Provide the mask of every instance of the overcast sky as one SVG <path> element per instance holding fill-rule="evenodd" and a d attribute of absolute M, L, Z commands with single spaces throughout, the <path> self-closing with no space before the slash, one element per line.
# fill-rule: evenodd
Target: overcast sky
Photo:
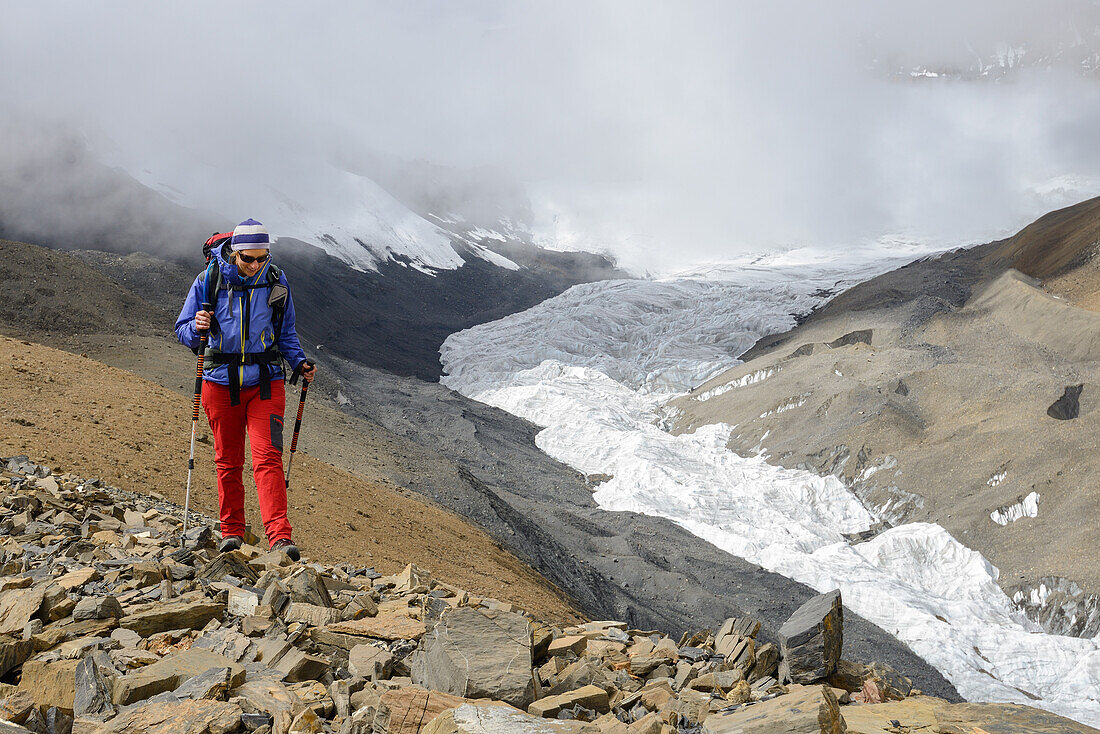
<path fill-rule="evenodd" d="M 4 3 L 0 8 L 0 110 L 67 122 L 144 160 L 198 169 L 210 159 L 228 163 L 241 176 L 295 176 L 297 167 L 362 149 L 451 166 L 498 168 L 528 187 L 540 234 L 571 245 L 607 248 L 634 266 L 658 271 L 744 252 L 805 244 L 836 248 L 894 233 L 961 243 L 1009 232 L 1044 210 L 1100 193 L 1100 77 L 1079 70 L 1083 50 L 1100 50 L 1100 7 L 1094 2 L 995 1 L 898 3 L 744 2 L 200 2 Z M 964 68 L 1005 44 L 1028 44 L 1033 53 L 1078 43 L 1056 63 L 1030 66 L 999 81 L 898 78 L 899 67 Z"/>

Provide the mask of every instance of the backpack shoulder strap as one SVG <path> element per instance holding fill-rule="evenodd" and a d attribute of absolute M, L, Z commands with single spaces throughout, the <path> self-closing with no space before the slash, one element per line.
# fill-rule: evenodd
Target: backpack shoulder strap
<path fill-rule="evenodd" d="M 204 288 L 205 296 L 205 302 L 215 305 L 218 292 L 224 287 L 224 279 L 218 263 L 215 259 L 206 269 Z"/>
<path fill-rule="evenodd" d="M 270 288 L 268 304 L 272 307 L 273 317 L 273 325 L 276 340 L 281 336 L 283 320 L 289 295 L 289 289 L 281 284 L 282 272 L 274 263 L 270 263 L 267 275 L 267 284 Z"/>

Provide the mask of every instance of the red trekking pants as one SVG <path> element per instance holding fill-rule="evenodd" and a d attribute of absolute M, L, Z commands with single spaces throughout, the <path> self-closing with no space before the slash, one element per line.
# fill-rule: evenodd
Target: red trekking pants
<path fill-rule="evenodd" d="M 290 540 L 292 532 L 287 516 L 287 498 L 285 478 L 282 462 L 282 435 L 285 400 L 284 385 L 282 379 L 271 381 L 271 398 L 263 401 L 259 396 L 259 386 L 241 387 L 239 404 L 231 407 L 229 387 L 207 381 L 203 381 L 202 402 L 209 421 L 214 440 L 222 536 L 243 536 L 245 528 L 244 493 L 243 478 L 245 433 L 248 432 L 261 515 L 269 544 L 282 539 Z"/>

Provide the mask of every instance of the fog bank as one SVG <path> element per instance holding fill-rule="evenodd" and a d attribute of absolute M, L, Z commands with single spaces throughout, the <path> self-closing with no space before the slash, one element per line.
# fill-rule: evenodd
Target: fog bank
<path fill-rule="evenodd" d="M 75 129 L 106 160 L 138 176 L 145 169 L 165 184 L 217 177 L 221 188 L 241 193 L 229 206 L 190 201 L 231 220 L 264 213 L 247 211 L 249 188 L 305 182 L 323 195 L 327 183 L 316 172 L 325 164 L 374 177 L 399 198 L 430 190 L 433 203 L 445 181 L 466 181 L 457 205 L 522 222 L 548 247 L 608 250 L 637 271 L 664 272 L 750 252 L 806 245 L 836 249 L 889 236 L 954 244 L 984 240 L 1011 231 L 1042 212 L 1100 193 L 1100 77 L 1093 73 L 1100 48 L 1100 9 L 1095 2 L 974 2 L 959 6 L 939 0 L 912 6 L 876 3 L 658 3 L 650 2 L 310 4 L 271 2 L 156 4 L 139 2 L 6 4 L 0 12 L 0 92 L 5 102 L 0 113 Z M 0 145 L 23 150 L 28 143 L 8 134 Z"/>

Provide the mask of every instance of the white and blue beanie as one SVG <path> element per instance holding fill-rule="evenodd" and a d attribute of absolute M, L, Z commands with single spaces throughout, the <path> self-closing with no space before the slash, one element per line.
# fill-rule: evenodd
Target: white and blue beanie
<path fill-rule="evenodd" d="M 270 249 L 271 239 L 267 229 L 259 222 L 251 218 L 242 222 L 234 229 L 230 246 L 232 251 L 237 251 L 255 249 Z"/>

